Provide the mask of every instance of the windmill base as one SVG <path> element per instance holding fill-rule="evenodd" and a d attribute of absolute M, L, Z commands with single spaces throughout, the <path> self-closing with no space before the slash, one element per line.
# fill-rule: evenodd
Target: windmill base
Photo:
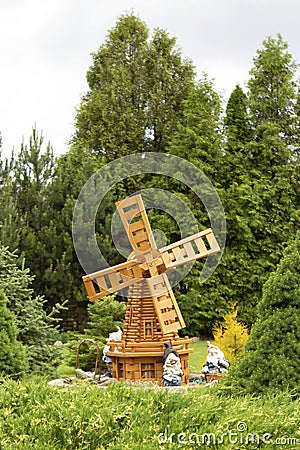
<path fill-rule="evenodd" d="M 164 342 L 133 342 L 115 341 L 111 341 L 106 344 L 111 346 L 111 351 L 106 354 L 112 359 L 112 376 L 120 381 L 124 381 L 128 380 L 134 382 L 138 381 L 147 382 L 157 382 L 160 386 L 162 383 L 162 378 L 163 368 L 162 359 L 164 352 Z M 184 374 L 182 378 L 182 384 L 184 385 L 188 383 L 189 374 L 188 361 L 189 354 L 194 350 L 188 347 L 192 340 L 188 338 L 178 338 L 173 340 L 165 340 L 171 343 L 172 348 L 178 352 L 181 362 L 182 370 Z"/>

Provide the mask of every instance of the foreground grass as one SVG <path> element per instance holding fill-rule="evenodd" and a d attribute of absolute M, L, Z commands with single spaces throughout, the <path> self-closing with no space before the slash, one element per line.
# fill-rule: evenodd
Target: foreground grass
<path fill-rule="evenodd" d="M 67 450 L 75 449 L 100 450 L 105 449 L 124 450 L 183 448 L 189 449 L 200 448 L 240 449 L 275 448 L 297 448 L 296 443 L 290 439 L 300 438 L 298 428 L 299 402 L 286 393 L 272 398 L 268 397 L 254 398 L 249 396 L 233 398 L 221 395 L 213 388 L 198 387 L 174 393 L 162 388 L 150 388 L 126 385 L 122 383 L 111 385 L 105 389 L 85 383 L 65 388 L 48 386 L 45 379 L 41 378 L 18 382 L 4 380 L 0 386 L 0 448 L 4 450 L 58 449 Z M 246 433 L 251 433 L 250 442 L 246 442 Z M 266 442 L 262 442 L 263 436 Z"/>

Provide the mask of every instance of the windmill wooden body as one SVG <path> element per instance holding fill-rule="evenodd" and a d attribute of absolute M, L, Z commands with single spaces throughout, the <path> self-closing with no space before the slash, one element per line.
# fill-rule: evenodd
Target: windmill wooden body
<path fill-rule="evenodd" d="M 112 357 L 112 375 L 119 380 L 126 380 L 161 381 L 162 373 L 162 358 L 164 350 L 164 342 L 170 343 L 180 356 L 183 373 L 183 384 L 188 381 L 188 354 L 194 350 L 189 348 L 192 339 L 179 337 L 178 331 L 186 326 L 168 279 L 167 271 L 175 268 L 180 265 L 205 257 L 220 250 L 216 240 L 211 229 L 200 232 L 161 249 L 157 249 L 141 195 L 137 194 L 117 203 L 117 208 L 127 235 L 132 246 L 133 251 L 126 262 L 82 277 L 90 300 L 94 300 L 128 287 L 128 298 L 122 340 L 108 342 L 111 351 L 106 355 Z"/>

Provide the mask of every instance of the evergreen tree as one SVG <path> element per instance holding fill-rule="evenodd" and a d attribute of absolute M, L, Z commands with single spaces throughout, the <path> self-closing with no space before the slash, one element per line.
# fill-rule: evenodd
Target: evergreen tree
<path fill-rule="evenodd" d="M 256 301 L 249 303 L 252 286 L 248 290 L 249 282 L 248 278 L 251 267 L 251 259 L 249 252 L 254 239 L 251 227 L 251 222 L 256 206 L 256 198 L 253 194 L 251 187 L 249 154 L 247 146 L 252 136 L 248 110 L 248 98 L 238 84 L 230 95 L 227 105 L 224 121 L 224 149 L 223 166 L 221 170 L 223 180 L 222 185 L 224 189 L 222 198 L 226 214 L 227 225 L 226 246 L 221 263 L 223 270 L 223 282 L 226 287 L 226 299 L 229 304 L 233 302 L 239 304 L 239 314 L 250 326 Z M 243 308 L 243 297 L 247 298 L 246 312 Z M 247 213 L 251 207 L 250 214 Z"/>
<path fill-rule="evenodd" d="M 225 153 L 224 164 L 224 177 L 226 180 L 226 188 L 229 189 L 234 182 L 239 182 L 241 177 L 243 177 L 247 171 L 247 159 L 248 157 L 246 144 L 250 141 L 252 135 L 250 125 L 248 110 L 248 100 L 246 95 L 238 84 L 230 95 L 226 108 L 226 112 L 224 120 Z"/>
<path fill-rule="evenodd" d="M 43 137 L 34 127 L 30 137 L 28 146 L 23 142 L 19 153 L 14 163 L 12 174 L 12 185 L 14 200 L 19 218 L 18 224 L 20 228 L 20 238 L 18 246 L 18 251 L 20 255 L 25 255 L 27 263 L 32 273 L 35 277 L 33 284 L 35 291 L 41 295 L 47 294 L 47 281 L 44 277 L 45 271 L 51 263 L 53 252 L 53 241 L 49 238 L 48 227 L 54 219 L 49 203 L 48 189 L 53 177 L 54 164 L 53 151 L 49 142 L 44 152 L 43 147 Z M 3 245 L 9 245 L 5 241 Z"/>
<path fill-rule="evenodd" d="M 268 37 L 263 43 L 263 47 L 257 51 L 253 67 L 250 71 L 250 78 L 248 83 L 249 91 L 249 103 L 250 115 L 253 131 L 254 142 L 251 147 L 253 162 L 256 168 L 262 168 L 264 172 L 271 170 L 290 161 L 293 151 L 292 145 L 297 141 L 299 133 L 298 128 L 298 118 L 295 110 L 297 97 L 297 85 L 295 81 L 295 74 L 298 66 L 288 50 L 288 44 L 279 33 L 276 38 Z M 262 150 L 259 145 L 262 140 L 268 140 L 269 145 Z"/>
<path fill-rule="evenodd" d="M 128 154 L 147 151 L 164 151 L 170 131 L 174 129 L 182 113 L 182 102 L 186 97 L 195 76 L 191 62 L 183 59 L 176 45 L 176 40 L 160 29 L 155 30 L 151 39 L 146 24 L 130 13 L 121 17 L 114 28 L 109 32 L 106 41 L 93 55 L 93 62 L 87 74 L 89 88 L 88 92 L 83 98 L 75 119 L 76 132 L 69 152 L 58 159 L 53 182 L 50 189 L 51 210 L 55 212 L 57 220 L 53 223 L 56 230 L 52 236 L 57 236 L 57 257 L 53 263 L 52 269 L 47 271 L 47 277 L 52 283 L 46 282 L 47 291 L 45 295 L 49 299 L 49 292 L 52 286 L 51 298 L 55 298 L 54 292 L 55 286 L 60 285 L 60 298 L 68 299 L 69 314 L 81 328 L 85 328 L 87 316 L 83 313 L 88 301 L 81 278 L 84 273 L 79 265 L 74 251 L 70 250 L 73 211 L 78 194 L 89 177 L 107 162 Z M 96 234 L 99 246 L 109 264 L 121 263 L 120 256 L 113 248 L 111 233 L 111 219 L 115 209 L 115 202 L 144 187 L 149 177 L 143 175 L 119 183 L 106 197 L 97 216 Z"/>
<path fill-rule="evenodd" d="M 182 119 L 179 123 L 176 131 L 171 134 L 169 140 L 168 153 L 174 154 L 185 159 L 193 164 L 206 175 L 221 195 L 222 142 L 220 125 L 221 121 L 221 100 L 211 81 L 205 76 L 191 89 L 188 97 L 183 103 Z M 227 311 L 225 296 L 226 288 L 222 281 L 222 270 L 220 265 L 212 276 L 204 284 L 199 284 L 199 277 L 205 261 L 201 260 L 195 263 L 192 269 L 176 289 L 176 296 L 179 302 L 187 327 L 183 332 L 192 335 L 197 335 L 210 333 L 214 323 L 221 321 Z M 180 197 L 192 212 L 197 222 L 200 231 L 211 226 L 206 208 L 186 185 L 175 180 L 169 179 L 162 184 L 162 179 L 159 185 Z M 208 201 L 210 194 L 205 183 L 203 181 L 201 196 Z M 172 231 L 173 241 L 180 239 L 173 224 L 168 231 L 168 236 Z M 155 228 L 166 230 L 157 220 Z M 188 226 L 189 218 L 180 218 L 185 220 Z M 191 233 L 190 226 L 187 235 Z M 195 180 L 196 185 L 200 180 Z"/>
<path fill-rule="evenodd" d="M 57 350 L 52 345 L 58 337 L 58 331 L 56 327 L 58 323 L 56 316 L 62 307 L 58 305 L 49 315 L 44 310 L 45 300 L 39 296 L 35 297 L 31 287 L 33 279 L 28 270 L 24 268 L 24 260 L 22 268 L 19 268 L 17 264 L 18 257 L 16 253 L 12 253 L 6 248 L 0 245 L 0 287 L 4 292 L 7 298 L 7 305 L 9 309 L 15 316 L 15 322 L 18 332 L 18 340 L 25 346 L 29 364 L 29 371 L 49 374 L 53 373 L 60 362 L 60 355 Z"/>
<path fill-rule="evenodd" d="M 231 364 L 235 358 L 242 355 L 244 352 L 246 343 L 249 335 L 247 327 L 242 323 L 237 321 L 237 310 L 233 308 L 224 318 L 223 323 L 219 326 L 213 328 L 214 344 L 220 348 L 224 353 Z"/>
<path fill-rule="evenodd" d="M 249 339 L 246 345 L 246 352 L 231 369 L 229 379 L 234 389 L 244 392 L 259 393 L 267 391 L 281 391 L 285 389 L 291 389 L 299 392 L 299 373 L 300 355 L 299 351 L 300 329 L 299 309 L 300 299 L 300 233 L 298 232 L 295 238 L 286 249 L 276 271 L 272 273 L 264 286 L 262 299 L 258 306 L 259 318 L 252 328 Z"/>
<path fill-rule="evenodd" d="M 221 99 L 219 95 L 215 90 L 212 82 L 205 74 L 202 79 L 197 82 L 183 103 L 183 107 L 182 118 L 178 125 L 176 130 L 169 137 L 169 141 L 168 152 L 176 155 L 187 160 L 203 171 L 209 178 L 214 185 L 219 184 L 218 174 L 218 170 L 221 166 L 222 151 L 221 150 Z"/>
<path fill-rule="evenodd" d="M 238 149 L 242 147 L 246 142 L 248 142 L 251 136 L 249 119 L 248 114 L 248 103 L 247 96 L 239 85 L 236 85 L 235 89 L 232 92 L 227 103 L 226 110 L 226 115 L 224 121 L 226 140 L 228 144 L 227 146 L 230 150 L 234 149 Z"/>
<path fill-rule="evenodd" d="M 94 339 L 98 339 L 100 342 L 105 343 L 108 336 L 112 331 L 117 331 L 117 327 L 123 328 L 123 323 L 125 316 L 126 303 L 122 302 L 116 300 L 114 295 L 111 295 L 99 300 L 89 304 L 88 309 L 89 318 L 87 330 L 86 328 L 85 332 L 86 336 Z"/>
<path fill-rule="evenodd" d="M 84 339 L 91 339 L 96 341 L 102 354 L 107 339 L 110 333 L 117 331 L 117 327 L 123 328 L 123 323 L 125 316 L 125 312 L 126 306 L 124 302 L 117 301 L 114 295 L 110 295 L 96 301 L 88 305 L 88 322 L 83 334 L 75 333 L 69 345 L 70 351 L 69 364 L 73 366 L 75 365 L 75 357 L 77 348 L 80 342 Z M 88 344 L 86 346 L 82 346 L 80 350 L 80 367 L 86 370 L 91 370 L 95 364 L 95 348 Z"/>
<path fill-rule="evenodd" d="M 249 145 L 250 159 L 250 182 L 251 202 L 247 210 L 250 220 L 250 227 L 253 237 L 253 242 L 249 250 L 252 262 L 252 278 L 250 282 L 252 290 L 252 297 L 259 299 L 262 286 L 279 261 L 290 235 L 299 228 L 299 202 L 295 180 L 300 167 L 295 163 L 295 144 L 299 136 L 299 121 L 295 110 L 297 95 L 295 79 L 296 64 L 288 50 L 288 45 L 279 34 L 276 38 L 269 38 L 263 42 L 263 48 L 257 52 L 257 56 L 254 60 L 254 66 L 250 72 L 249 89 L 249 106 L 251 123 L 253 128 L 253 137 Z"/>
<path fill-rule="evenodd" d="M 181 115 L 181 103 L 185 99 L 194 76 L 193 68 L 190 61 L 182 59 L 180 52 L 175 46 L 176 40 L 169 37 L 167 33 L 158 29 L 154 31 L 152 39 L 149 41 L 149 30 L 145 23 L 132 14 L 121 16 L 116 25 L 108 34 L 106 41 L 93 56 L 93 64 L 88 71 L 87 78 L 89 89 L 88 93 L 84 96 L 76 117 L 76 132 L 74 141 L 101 156 L 105 156 L 105 161 L 109 161 L 128 154 L 145 151 L 164 151 L 167 137 Z"/>
<path fill-rule="evenodd" d="M 1 135 L 0 138 L 0 190 L 1 194 L 0 199 L 0 241 L 3 245 L 8 246 L 12 251 L 17 249 L 19 245 L 21 237 L 20 228 L 18 209 L 13 194 L 12 171 L 14 164 L 14 157 L 13 153 L 9 161 L 8 158 L 2 158 L 1 149 Z"/>
<path fill-rule="evenodd" d="M 7 300 L 3 290 L 0 290 L 0 343 L 1 341 L 0 350 L 0 375 L 8 375 L 14 378 L 18 378 L 23 376 L 28 367 L 28 362 L 24 346 L 17 339 L 17 329 L 15 322 L 14 314 L 8 309 L 6 304 Z"/>
<path fill-rule="evenodd" d="M 299 132 L 299 122 L 296 111 L 297 88 L 294 79 L 296 65 L 282 38 L 279 34 L 276 38 L 268 38 L 263 43 L 263 47 L 259 49 L 250 73 L 248 100 L 246 106 L 239 90 L 231 98 L 227 108 L 227 116 L 225 120 L 227 137 L 226 144 L 225 167 L 231 173 L 225 177 L 226 183 L 225 207 L 228 212 L 228 232 L 227 247 L 223 261 L 228 267 L 225 283 L 230 289 L 231 300 L 239 304 L 239 318 L 250 325 L 256 320 L 256 306 L 261 296 L 262 286 L 280 259 L 291 232 L 295 231 L 299 226 L 299 197 L 298 193 L 299 167 L 297 160 L 297 152 L 296 137 Z M 239 115 L 235 112 L 233 121 L 232 108 L 238 94 L 241 107 Z M 241 124 L 242 133 L 237 135 L 233 126 L 234 121 Z"/>
<path fill-rule="evenodd" d="M 45 275 L 47 289 L 45 293 L 48 307 L 53 307 L 58 300 L 65 302 L 68 309 L 62 312 L 63 326 L 65 330 L 74 330 L 79 329 L 82 333 L 88 320 L 87 309 L 88 301 L 82 278 L 85 274 L 77 259 L 72 238 L 72 221 L 75 204 L 80 191 L 88 179 L 98 168 L 97 157 L 78 145 L 72 145 L 69 151 L 57 159 L 53 178 L 48 190 L 48 199 L 53 217 L 47 229 L 47 238 L 52 244 L 51 266 L 46 269 Z M 104 211 L 100 211 L 101 215 L 97 221 L 97 233 L 99 232 L 98 225 L 104 228 L 105 218 L 109 215 Z"/>
<path fill-rule="evenodd" d="M 22 225 L 22 221 L 14 198 L 13 189 L 13 184 L 10 176 L 7 176 L 3 183 L 1 187 L 0 208 L 0 241 L 4 246 L 8 246 L 11 251 L 15 251 L 19 248 L 22 237 L 21 238 L 22 233 L 21 229 Z"/>

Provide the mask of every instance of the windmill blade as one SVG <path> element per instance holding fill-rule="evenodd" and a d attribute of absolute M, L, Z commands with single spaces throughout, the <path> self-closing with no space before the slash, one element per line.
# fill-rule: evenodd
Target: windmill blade
<path fill-rule="evenodd" d="M 135 282 L 142 280 L 142 271 L 137 260 L 130 261 L 92 273 L 82 277 L 90 300 L 93 301 L 106 295 L 111 294 L 131 285 Z"/>
<path fill-rule="evenodd" d="M 138 194 L 116 203 L 117 209 L 130 242 L 136 257 L 140 260 L 145 259 L 145 254 L 153 252 L 157 253 L 157 249 L 156 245 L 141 195 Z"/>
<path fill-rule="evenodd" d="M 209 255 L 219 252 L 220 248 L 216 239 L 211 229 L 210 228 L 183 239 L 175 243 L 169 245 L 159 250 L 162 259 L 166 269 L 171 269 L 183 264 L 200 259 Z"/>
<path fill-rule="evenodd" d="M 166 274 L 163 274 L 147 279 L 147 283 L 150 290 L 157 317 L 161 328 L 161 332 L 165 335 L 166 334 L 175 333 L 186 326 L 171 287 L 168 278 Z"/>

